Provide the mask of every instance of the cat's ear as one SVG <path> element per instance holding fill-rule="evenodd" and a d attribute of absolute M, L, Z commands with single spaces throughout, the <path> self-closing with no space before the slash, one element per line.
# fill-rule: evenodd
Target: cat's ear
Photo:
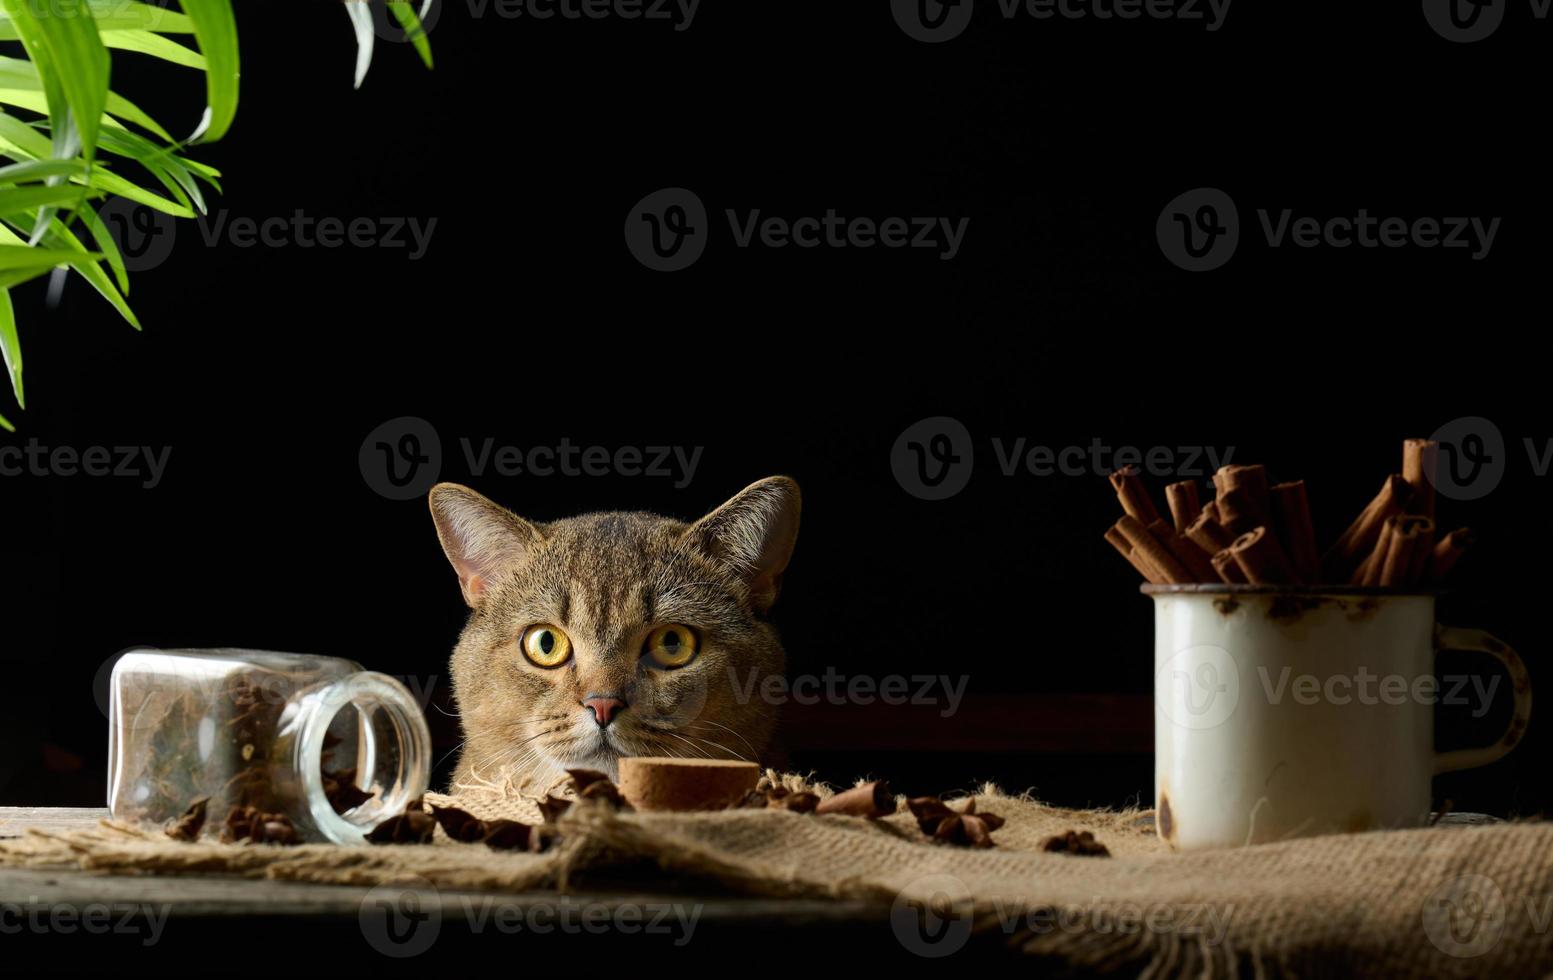
<path fill-rule="evenodd" d="M 469 488 L 454 483 L 442 483 L 433 487 L 429 495 L 430 509 L 442 547 L 457 574 L 465 600 L 472 608 L 480 604 L 492 579 L 504 569 L 520 562 L 544 539 L 537 528 Z"/>
<path fill-rule="evenodd" d="M 797 483 L 786 476 L 774 476 L 753 483 L 727 502 L 694 524 L 686 533 L 686 537 L 710 554 L 734 568 L 748 584 L 754 608 L 763 614 L 774 603 L 780 590 L 782 576 L 793 552 L 799 527 L 801 496 Z"/>

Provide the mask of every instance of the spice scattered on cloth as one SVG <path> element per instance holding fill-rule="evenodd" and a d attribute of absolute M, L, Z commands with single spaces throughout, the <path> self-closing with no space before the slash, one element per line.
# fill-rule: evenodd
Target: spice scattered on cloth
<path fill-rule="evenodd" d="M 1042 842 L 1041 849 L 1047 852 L 1072 854 L 1076 855 L 1110 857 L 1110 850 L 1095 838 L 1092 832 L 1068 830 L 1062 834 L 1052 836 Z"/>
<path fill-rule="evenodd" d="M 170 838 L 182 841 L 193 841 L 198 839 L 206 821 L 209 801 L 208 797 L 202 796 L 193 800 L 185 813 L 168 824 L 163 832 Z"/>
<path fill-rule="evenodd" d="M 990 834 L 1004 825 L 1003 818 L 993 813 L 976 811 L 975 798 L 968 799 L 962 810 L 953 810 L 937 797 L 921 797 L 908 800 L 908 807 L 916 818 L 921 830 L 936 840 L 955 845 L 988 848 L 995 846 Z"/>

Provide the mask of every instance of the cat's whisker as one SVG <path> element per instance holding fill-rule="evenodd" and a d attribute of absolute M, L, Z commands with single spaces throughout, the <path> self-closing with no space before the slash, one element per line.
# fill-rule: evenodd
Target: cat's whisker
<path fill-rule="evenodd" d="M 754 760 L 747 757 L 725 745 L 714 740 L 698 736 L 689 736 L 697 741 L 703 742 L 716 748 L 741 761 L 752 762 Z"/>
<path fill-rule="evenodd" d="M 760 754 L 743 735 L 731 728 L 709 719 L 699 719 L 691 725 L 708 724 L 728 732 L 743 742 L 749 750 L 752 756 Z"/>
<path fill-rule="evenodd" d="M 696 751 L 700 752 L 703 757 L 708 758 L 712 758 L 712 756 L 689 739 L 672 732 L 667 732 L 673 737 L 679 739 Z"/>

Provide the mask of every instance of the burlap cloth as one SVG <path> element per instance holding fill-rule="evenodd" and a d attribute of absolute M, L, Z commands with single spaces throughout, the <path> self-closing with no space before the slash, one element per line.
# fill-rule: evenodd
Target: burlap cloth
<path fill-rule="evenodd" d="M 1147 813 L 1065 810 L 1002 794 L 990 785 L 974 796 L 978 808 L 1007 818 L 992 850 L 973 850 L 928 842 L 905 813 L 878 821 L 767 810 L 737 810 L 700 814 L 618 814 L 596 801 L 581 801 L 562 816 L 563 842 L 545 854 L 499 852 L 441 839 L 431 846 L 289 847 L 172 842 L 158 833 L 106 823 L 91 831 L 41 833 L 0 841 L 0 866 L 71 867 L 112 874 L 221 874 L 340 884 L 430 883 L 438 888 L 510 891 L 587 888 L 590 881 L 626 878 L 641 887 L 714 889 L 761 896 L 832 896 L 878 900 L 901 946 L 927 955 L 974 943 L 999 942 L 1079 968 L 1169 976 L 1378 974 L 1404 976 L 1541 976 L 1553 967 L 1553 822 L 1422 829 L 1313 838 L 1228 850 L 1173 855 L 1157 840 Z M 454 803 L 484 817 L 502 816 L 538 822 L 533 796 L 510 791 L 427 797 L 431 802 Z M 1112 851 L 1110 859 L 1045 853 L 1040 843 L 1068 829 L 1089 830 Z"/>

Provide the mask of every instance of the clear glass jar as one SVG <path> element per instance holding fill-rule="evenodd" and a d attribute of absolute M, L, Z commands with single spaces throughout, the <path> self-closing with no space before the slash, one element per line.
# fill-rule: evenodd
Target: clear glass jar
<path fill-rule="evenodd" d="M 109 807 L 115 819 L 160 824 L 182 815 L 197 797 L 209 797 L 203 837 L 219 836 L 232 809 L 252 806 L 262 813 L 283 813 L 303 842 L 364 843 L 366 833 L 427 790 L 430 767 L 430 737 L 422 709 L 399 681 L 339 658 L 245 650 L 147 650 L 126 652 L 114 667 L 110 686 Z"/>

